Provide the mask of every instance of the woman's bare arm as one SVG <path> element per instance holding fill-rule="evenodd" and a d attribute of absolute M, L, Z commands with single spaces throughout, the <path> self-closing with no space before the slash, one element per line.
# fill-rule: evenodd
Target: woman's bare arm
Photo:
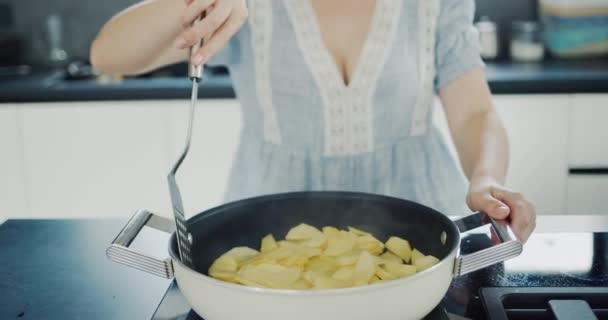
<path fill-rule="evenodd" d="M 185 60 L 187 56 L 187 50 L 178 48 L 176 41 L 182 30 L 180 17 L 186 6 L 185 1 L 165 0 L 147 0 L 126 9 L 115 16 L 104 26 L 97 36 L 91 48 L 91 62 L 96 69 L 109 73 L 126 75 L 141 73 L 162 66 Z"/>
<path fill-rule="evenodd" d="M 533 205 L 520 193 L 511 191 L 503 186 L 508 168 L 509 151 L 506 131 L 492 103 L 491 94 L 482 68 L 476 68 L 448 84 L 440 90 L 439 95 L 442 101 L 452 136 L 456 146 L 462 167 L 470 182 L 467 198 L 467 203 L 472 210 L 486 212 L 495 218 L 502 219 L 509 217 L 514 230 L 524 242 L 535 228 L 535 211 Z"/>
<path fill-rule="evenodd" d="M 96 69 L 110 73 L 125 75 L 141 73 L 166 65 L 185 60 L 188 56 L 188 48 L 201 38 L 206 38 L 205 44 L 197 53 L 194 60 L 199 64 L 204 63 L 220 49 L 236 33 L 247 17 L 247 11 L 244 0 L 146 0 L 121 12 L 108 21 L 99 33 L 91 48 L 91 62 Z M 201 22 L 193 23 L 206 9 L 207 17 Z"/>

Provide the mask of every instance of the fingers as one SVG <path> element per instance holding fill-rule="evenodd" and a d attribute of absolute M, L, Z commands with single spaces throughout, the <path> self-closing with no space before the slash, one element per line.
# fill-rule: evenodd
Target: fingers
<path fill-rule="evenodd" d="M 201 15 L 203 11 L 208 9 L 214 4 L 216 0 L 186 0 L 187 6 L 188 6 L 182 15 L 181 22 L 183 28 L 185 29 L 191 27 L 195 20 Z"/>
<path fill-rule="evenodd" d="M 505 219 L 509 216 L 510 212 L 509 207 L 499 200 L 494 197 L 488 192 L 479 192 L 475 193 L 472 193 L 469 197 L 470 206 L 473 210 L 478 211 L 483 211 L 492 217 L 496 219 Z"/>
<path fill-rule="evenodd" d="M 199 65 L 205 63 L 222 48 L 239 29 L 247 17 L 246 11 L 242 13 L 234 12 L 229 18 L 216 32 L 212 34 L 210 38 L 205 41 L 203 45 L 195 54 L 192 60 L 194 64 Z"/>
<path fill-rule="evenodd" d="M 232 7 L 224 2 L 219 2 L 212 10 L 208 12 L 206 17 L 202 20 L 196 23 L 190 28 L 183 32 L 181 36 L 184 41 L 182 41 L 182 49 L 194 45 L 200 38 L 209 38 L 212 34 L 217 32 L 220 27 L 228 20 L 231 15 Z"/>
<path fill-rule="evenodd" d="M 510 224 L 513 230 L 519 237 L 521 241 L 525 242 L 529 237 L 535 228 L 536 226 L 536 215 L 534 207 L 522 194 L 502 189 L 495 188 L 492 192 L 493 196 L 507 204 L 511 210 L 510 218 L 511 222 Z"/>

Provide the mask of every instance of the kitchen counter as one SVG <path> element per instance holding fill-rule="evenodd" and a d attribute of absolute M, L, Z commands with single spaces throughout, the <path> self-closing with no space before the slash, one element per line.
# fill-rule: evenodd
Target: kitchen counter
<path fill-rule="evenodd" d="M 109 261 L 105 256 L 105 249 L 122 227 L 125 221 L 119 220 L 9 220 L 0 226 L 0 298 L 0 319 L 150 319 L 171 281 L 152 276 Z M 480 284 L 488 283 L 499 286 L 537 285 L 560 286 L 608 286 L 608 216 L 539 216 L 537 232 L 526 247 L 548 253 L 543 258 L 517 260 L 485 269 L 455 280 L 446 297 L 446 306 L 451 313 L 464 313 L 464 304 L 473 298 Z M 550 259 L 567 263 L 575 259 L 576 270 L 557 270 L 556 276 L 544 278 L 545 282 L 540 281 L 534 265 Z M 166 244 L 166 234 L 143 234 L 145 240 L 133 244 L 141 250 L 161 256 Z M 578 252 L 560 251 L 560 246 L 554 246 L 555 239 L 575 246 L 581 241 L 588 241 L 584 248 L 569 247 Z M 470 238 L 463 238 L 463 251 L 468 250 L 482 239 L 472 233 Z M 553 240 L 547 239 L 545 232 L 566 232 L 561 235 L 550 234 Z M 522 270 L 530 270 L 525 275 Z"/>
<path fill-rule="evenodd" d="M 17 78 L 0 78 L 0 102 L 32 102 L 65 101 L 116 100 L 164 99 L 186 99 L 190 93 L 190 82 L 183 77 L 136 78 L 110 83 L 100 83 L 94 80 L 65 80 L 64 72 L 49 72 Z M 582 61 L 549 61 L 538 64 L 523 64 L 508 62 L 487 62 L 486 71 L 489 84 L 494 94 L 538 94 L 561 93 L 608 93 L 608 59 Z M 236 97 L 228 74 L 213 74 L 205 78 L 199 92 L 200 98 L 231 98 Z"/>

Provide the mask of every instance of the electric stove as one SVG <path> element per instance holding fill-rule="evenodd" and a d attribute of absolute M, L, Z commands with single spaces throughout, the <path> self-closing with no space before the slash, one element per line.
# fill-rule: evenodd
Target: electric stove
<path fill-rule="evenodd" d="M 556 232 L 554 233 L 535 233 L 526 244 L 522 255 L 514 259 L 454 279 L 444 299 L 425 319 L 468 319 L 533 320 L 537 319 L 582 320 L 593 319 L 608 320 L 608 232 Z M 173 281 L 153 315 L 153 320 L 198 320 L 203 319 L 192 311 Z M 461 245 L 461 253 L 468 253 L 492 246 L 488 230 L 483 230 L 464 234 Z"/>

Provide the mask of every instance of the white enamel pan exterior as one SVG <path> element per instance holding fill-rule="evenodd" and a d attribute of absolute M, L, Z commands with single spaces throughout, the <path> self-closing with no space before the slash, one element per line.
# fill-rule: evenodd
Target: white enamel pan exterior
<path fill-rule="evenodd" d="M 453 222 L 462 233 L 491 222 L 493 228 L 501 243 L 475 253 L 459 256 L 458 246 L 436 265 L 415 275 L 397 280 L 362 287 L 313 291 L 282 290 L 247 287 L 217 280 L 186 267 L 171 249 L 170 258 L 159 260 L 134 251 L 128 247 L 144 225 L 168 232 L 172 232 L 174 222 L 140 209 L 129 221 L 107 250 L 107 256 L 114 261 L 166 278 L 175 277 L 181 291 L 193 309 L 206 320 L 311 320 L 390 320 L 421 319 L 437 306 L 447 291 L 453 277 L 468 273 L 503 261 L 519 255 L 522 250 L 522 244 L 516 238 L 506 223 L 488 219 L 485 213 L 476 213 Z"/>

